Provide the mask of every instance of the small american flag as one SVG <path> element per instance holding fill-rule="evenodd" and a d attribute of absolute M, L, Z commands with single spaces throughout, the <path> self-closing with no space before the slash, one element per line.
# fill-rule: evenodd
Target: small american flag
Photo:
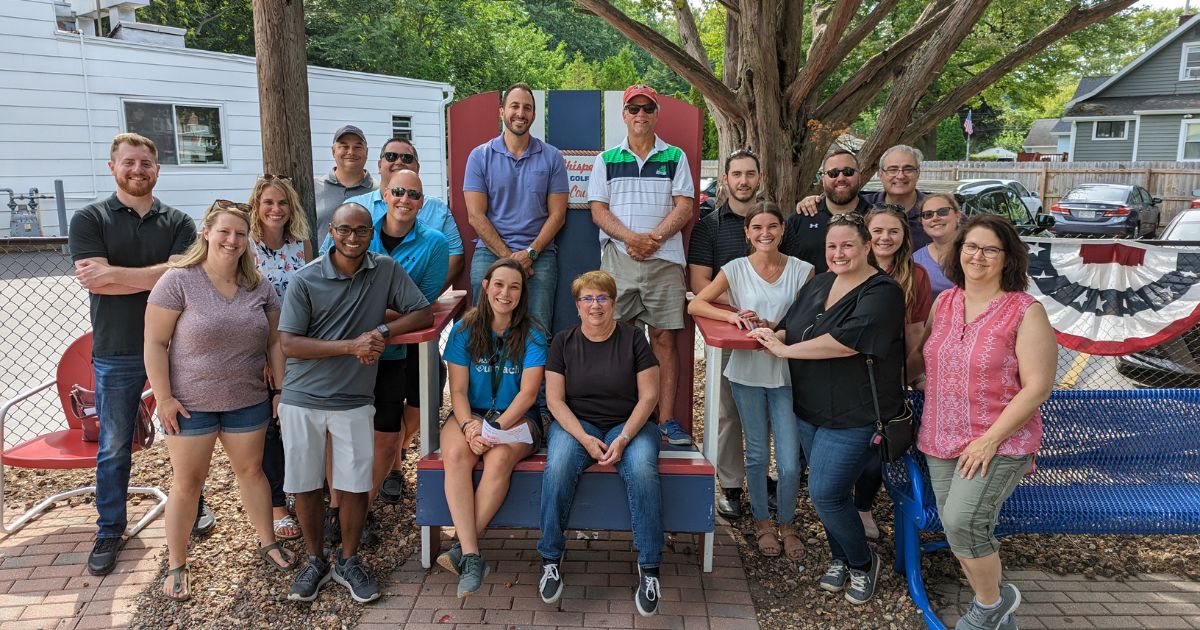
<path fill-rule="evenodd" d="M 967 115 L 963 122 L 963 126 L 965 133 L 969 136 L 973 134 L 972 112 L 969 110 Z"/>

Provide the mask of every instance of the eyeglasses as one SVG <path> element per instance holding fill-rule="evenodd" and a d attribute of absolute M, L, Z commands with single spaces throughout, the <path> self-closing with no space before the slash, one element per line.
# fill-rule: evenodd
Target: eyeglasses
<path fill-rule="evenodd" d="M 829 225 L 840 224 L 849 224 L 860 225 L 864 224 L 864 217 L 856 212 L 850 212 L 834 214 L 829 220 Z"/>
<path fill-rule="evenodd" d="M 640 104 L 629 103 L 624 106 L 624 111 L 631 115 L 637 115 L 638 113 L 643 111 L 648 114 L 653 114 L 658 110 L 658 105 L 652 102 L 648 103 Z"/>
<path fill-rule="evenodd" d="M 391 187 L 390 192 L 393 197 L 400 198 L 405 196 L 414 201 L 420 201 L 424 194 L 420 191 L 415 189 L 408 189 L 401 187 Z"/>
<path fill-rule="evenodd" d="M 410 153 L 388 152 L 384 152 L 381 157 L 384 160 L 389 163 L 395 163 L 398 159 L 402 164 L 409 165 L 415 162 L 416 158 L 414 154 Z"/>
<path fill-rule="evenodd" d="M 249 213 L 253 210 L 249 204 L 236 202 L 224 199 L 216 199 L 213 204 L 213 208 L 225 210 L 238 210 Z"/>
<path fill-rule="evenodd" d="M 1002 248 L 991 246 L 980 246 L 971 242 L 967 242 L 962 245 L 961 252 L 968 257 L 973 257 L 978 253 L 982 252 L 985 259 L 990 260 L 996 260 L 1004 250 Z"/>
<path fill-rule="evenodd" d="M 950 207 L 944 207 L 934 210 L 921 211 L 919 215 L 921 219 L 932 219 L 934 216 L 945 217 L 956 211 Z"/>
<path fill-rule="evenodd" d="M 889 176 L 894 176 L 902 174 L 908 176 L 910 176 L 920 171 L 919 167 L 911 166 L 905 166 L 901 167 L 897 166 L 892 166 L 882 169 L 882 172 Z"/>
<path fill-rule="evenodd" d="M 595 304 L 599 305 L 603 307 L 611 301 L 611 298 L 605 295 L 598 295 L 594 296 L 588 295 L 577 298 L 578 303 L 587 305 L 589 307 Z"/>
<path fill-rule="evenodd" d="M 858 171 L 858 169 L 854 167 L 844 167 L 840 169 L 835 168 L 824 171 L 824 175 L 829 178 L 833 179 L 841 175 L 848 177 L 854 176 Z"/>
<path fill-rule="evenodd" d="M 338 236 L 347 237 L 352 233 L 359 238 L 369 238 L 373 233 L 373 227 L 364 227 L 352 228 L 345 225 L 333 226 L 333 230 Z"/>
<path fill-rule="evenodd" d="M 262 174 L 259 179 L 264 182 L 279 181 L 290 183 L 293 181 L 291 177 L 287 176 L 271 174 Z"/>

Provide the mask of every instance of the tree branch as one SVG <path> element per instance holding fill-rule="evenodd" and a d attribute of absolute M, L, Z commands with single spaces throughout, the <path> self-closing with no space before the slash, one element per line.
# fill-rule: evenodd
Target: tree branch
<path fill-rule="evenodd" d="M 744 105 L 738 101 L 733 91 L 716 78 L 706 64 L 701 64 L 677 46 L 652 29 L 634 20 L 605 0 L 575 0 L 581 5 L 606 21 L 633 42 L 661 61 L 705 96 L 709 103 L 731 116 L 744 118 L 749 115 Z"/>
<path fill-rule="evenodd" d="M 836 5 L 830 9 L 827 5 L 815 5 L 813 16 L 813 39 L 809 48 L 804 65 L 791 81 L 790 85 L 786 88 L 784 98 L 790 113 L 795 113 L 810 92 L 819 85 L 823 77 L 827 77 L 842 59 L 833 55 L 833 50 L 838 46 L 840 38 L 852 20 L 859 4 L 858 0 L 838 0 Z M 791 75 L 785 75 L 785 80 Z"/>
<path fill-rule="evenodd" d="M 900 137 L 900 142 L 907 143 L 927 133 L 936 127 L 938 123 L 954 114 L 961 106 L 1001 78 L 1040 53 L 1056 41 L 1105 19 L 1134 4 L 1135 0 L 1110 0 L 1085 9 L 1078 5 L 1073 5 L 1061 19 L 1049 26 L 983 71 L 948 93 L 933 107 L 922 113 L 906 127 Z"/>
<path fill-rule="evenodd" d="M 695 19 L 687 0 L 674 0 L 672 6 L 676 19 L 677 29 L 684 49 L 694 60 L 710 68 L 707 53 L 703 46 Z"/>
<path fill-rule="evenodd" d="M 740 12 L 740 7 L 737 0 L 717 0 L 719 4 L 725 7 L 730 15 L 736 14 Z"/>

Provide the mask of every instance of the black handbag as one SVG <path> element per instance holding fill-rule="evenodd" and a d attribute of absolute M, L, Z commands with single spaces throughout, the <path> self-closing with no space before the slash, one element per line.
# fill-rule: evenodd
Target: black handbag
<path fill-rule="evenodd" d="M 892 463 L 897 461 L 912 448 L 916 438 L 915 414 L 907 396 L 902 397 L 902 409 L 898 415 L 884 422 L 880 411 L 879 400 L 874 371 L 874 359 L 869 355 L 865 355 L 876 420 L 875 425 L 876 430 L 871 440 L 871 445 L 878 453 L 884 463 Z M 902 346 L 907 352 L 907 347 L 902 333 Z M 902 370 L 906 375 L 906 369 L 902 363 Z"/>

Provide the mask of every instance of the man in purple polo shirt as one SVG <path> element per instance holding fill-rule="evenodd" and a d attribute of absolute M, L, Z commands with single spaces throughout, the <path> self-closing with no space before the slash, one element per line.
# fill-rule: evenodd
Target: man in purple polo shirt
<path fill-rule="evenodd" d="M 520 262 L 531 275 L 528 286 L 529 312 L 546 331 L 550 331 L 557 277 L 557 262 L 554 238 L 565 222 L 569 187 L 564 159 L 558 149 L 532 136 L 529 131 L 536 115 L 532 89 L 522 82 L 509 87 L 503 94 L 499 113 L 504 129 L 498 137 L 475 148 L 468 157 L 463 187 L 469 222 L 477 235 L 470 273 L 472 291 L 477 291 L 489 266 L 499 258 L 512 258 Z"/>

